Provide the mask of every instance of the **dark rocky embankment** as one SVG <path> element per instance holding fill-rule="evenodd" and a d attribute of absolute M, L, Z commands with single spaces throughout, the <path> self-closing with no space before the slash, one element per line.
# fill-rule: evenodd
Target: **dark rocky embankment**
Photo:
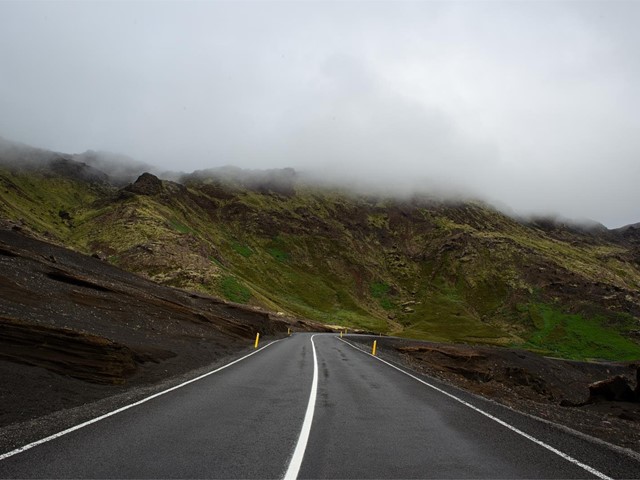
<path fill-rule="evenodd" d="M 285 335 L 288 329 L 301 330 L 320 327 L 299 320 L 272 315 L 268 312 L 227 302 L 205 295 L 162 286 L 112 266 L 102 260 L 84 255 L 28 237 L 3 227 L 0 231 L 0 376 L 2 383 L 0 394 L 0 427 L 27 420 L 120 393 L 137 386 L 150 385 L 215 362 L 249 348 L 257 331 L 266 338 Z"/>

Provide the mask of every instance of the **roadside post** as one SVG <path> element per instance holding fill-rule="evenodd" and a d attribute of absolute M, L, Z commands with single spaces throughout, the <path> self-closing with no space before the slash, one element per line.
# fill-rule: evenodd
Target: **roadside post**
<path fill-rule="evenodd" d="M 371 356 L 376 356 L 377 344 L 377 340 L 374 340 L 372 348 Z"/>
<path fill-rule="evenodd" d="M 254 349 L 257 349 L 258 348 L 259 340 L 259 335 L 260 337 L 259 331 L 256 335 L 255 343 L 254 345 Z"/>

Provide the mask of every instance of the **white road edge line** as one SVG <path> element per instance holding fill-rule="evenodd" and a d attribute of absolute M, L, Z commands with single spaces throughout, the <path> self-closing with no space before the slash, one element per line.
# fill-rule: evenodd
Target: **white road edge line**
<path fill-rule="evenodd" d="M 6 453 L 0 455 L 0 461 L 40 445 L 97 422 L 139 405 L 149 401 L 155 398 L 195 382 L 220 371 L 251 356 L 281 340 L 274 340 L 268 344 L 244 356 L 218 368 L 197 377 L 165 390 L 144 398 L 134 403 L 127 405 L 85 422 L 74 426 L 42 439 L 33 442 Z"/>
<path fill-rule="evenodd" d="M 546 449 L 556 454 L 566 460 L 576 465 L 595 476 L 603 480 L 613 480 L 612 478 L 597 470 L 585 464 L 565 453 L 511 425 L 500 419 L 462 399 L 419 378 L 388 362 L 376 356 L 371 355 L 370 353 L 336 336 L 336 338 L 353 348 L 393 368 L 427 386 L 451 398 L 507 428 Z"/>
<path fill-rule="evenodd" d="M 311 335 L 311 341 L 313 353 L 314 365 L 312 385 L 310 393 L 309 400 L 299 438 L 295 449 L 287 470 L 284 476 L 284 480 L 296 480 L 298 476 L 304 456 L 310 432 L 313 419 L 317 395 L 318 375 L 318 365 L 315 345 L 313 339 L 316 335 Z"/>

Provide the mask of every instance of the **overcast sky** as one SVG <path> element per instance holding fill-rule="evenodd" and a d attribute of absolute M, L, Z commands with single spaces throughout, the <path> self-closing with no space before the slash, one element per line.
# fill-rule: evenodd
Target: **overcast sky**
<path fill-rule="evenodd" d="M 362 2 L 16 2 L 0 1 L 0 136 L 57 151 L 77 153 L 90 149 L 115 151 L 167 169 L 188 171 L 230 164 L 246 168 L 292 167 L 331 179 L 353 178 L 361 182 L 464 192 L 507 205 L 519 213 L 553 212 L 572 218 L 590 218 L 614 227 L 640 220 L 640 2 Z"/>

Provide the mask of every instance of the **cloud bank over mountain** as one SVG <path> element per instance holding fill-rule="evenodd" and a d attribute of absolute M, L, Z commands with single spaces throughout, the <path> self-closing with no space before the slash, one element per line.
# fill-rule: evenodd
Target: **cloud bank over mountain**
<path fill-rule="evenodd" d="M 568 217 L 590 217 L 612 227 L 639 221 L 640 194 L 639 79 L 640 4 L 631 2 L 320 2 L 66 3 L 4 2 L 0 4 L 0 136 L 54 150 L 79 153 L 89 149 L 115 151 L 164 169 L 190 171 L 230 164 L 245 168 L 293 167 L 317 178 L 410 190 L 416 188 L 465 193 L 508 205 L 519 213 L 556 212 Z"/>

